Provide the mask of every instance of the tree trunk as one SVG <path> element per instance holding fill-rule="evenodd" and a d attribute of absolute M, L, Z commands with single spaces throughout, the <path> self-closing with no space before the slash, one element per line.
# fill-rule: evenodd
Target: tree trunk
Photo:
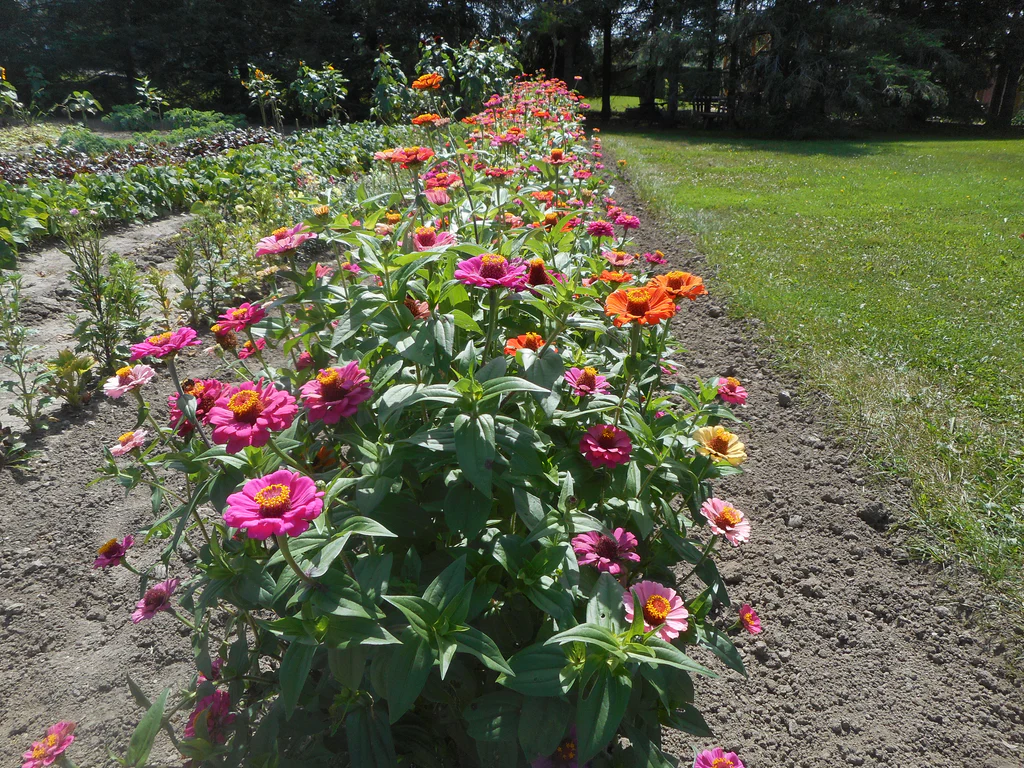
<path fill-rule="evenodd" d="M 989 109 L 988 125 L 995 128 L 1008 128 L 1011 124 L 1016 103 L 1023 62 L 1019 59 L 1011 61 L 1005 60 L 1000 63 L 995 87 Z"/>
<path fill-rule="evenodd" d="M 608 6 L 604 11 L 602 20 L 603 32 L 602 92 L 602 106 L 601 117 L 604 122 L 611 119 L 612 71 L 612 41 L 613 19 L 612 9 Z"/>
<path fill-rule="evenodd" d="M 733 9 L 733 17 L 730 29 L 728 81 L 727 90 L 727 118 L 731 127 L 737 127 L 736 114 L 738 100 L 740 64 L 739 59 L 741 52 L 740 37 L 738 29 L 740 17 L 744 10 L 744 0 L 734 0 Z"/>
<path fill-rule="evenodd" d="M 679 85 L 680 63 L 679 38 L 681 23 L 681 15 L 678 7 L 673 6 L 671 22 L 671 43 L 669 60 L 667 104 L 668 123 L 674 124 L 677 118 L 679 103 Z"/>

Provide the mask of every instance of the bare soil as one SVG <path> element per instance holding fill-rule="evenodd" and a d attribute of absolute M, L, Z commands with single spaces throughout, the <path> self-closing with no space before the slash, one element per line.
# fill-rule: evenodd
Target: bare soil
<path fill-rule="evenodd" d="M 736 502 L 755 522 L 752 541 L 719 557 L 736 605 L 749 601 L 761 614 L 766 632 L 738 640 L 750 673 L 697 681 L 697 701 L 717 734 L 713 742 L 738 751 L 748 767 L 840 765 L 1017 768 L 1024 766 L 1024 703 L 1019 685 L 1007 672 L 1007 638 L 991 637 L 971 619 L 986 598 L 969 587 L 954 588 L 936 568 L 907 562 L 885 527 L 905 514 L 907 491 L 898 483 L 878 488 L 837 441 L 813 395 L 773 370 L 769 349 L 757 338 L 756 325 L 729 318 L 716 292 L 714 274 L 686 236 L 668 232 L 644 216 L 643 205 L 621 186 L 616 197 L 641 217 L 640 250 L 663 250 L 673 266 L 704 275 L 711 294 L 677 314 L 673 328 L 690 352 L 682 361 L 681 382 L 720 374 L 740 377 L 751 394 L 739 432 L 750 455 L 745 474 L 722 483 L 718 494 Z M 0 705 L 0 737 L 9 765 L 54 721 L 66 718 L 80 723 L 71 757 L 80 765 L 108 764 L 106 746 L 122 748 L 141 713 L 129 694 L 124 675 L 129 672 L 151 696 L 194 675 L 187 638 L 171 620 L 131 624 L 129 617 L 137 596 L 137 579 L 125 570 L 92 571 L 96 549 L 107 539 L 134 531 L 151 519 L 148 499 L 107 484 L 90 486 L 103 447 L 134 426 L 135 408 L 97 397 L 83 413 L 61 416 L 37 447 L 42 451 L 26 470 L 0 470 L 0 669 L 6 679 Z M 38 341 L 67 340 L 69 305 L 60 292 L 67 267 L 54 250 L 26 258 L 29 319 L 41 332 Z M 139 261 L 165 262 L 173 256 L 161 238 L 182 225 L 176 218 L 127 231 L 109 246 Z M 666 743 L 686 766 L 695 739 L 667 731 Z M 209 362 L 197 355 L 181 363 L 185 375 L 206 370 Z M 163 376 L 149 393 L 153 403 L 165 402 L 170 383 Z M 699 658 L 713 668 L 721 668 L 711 656 Z"/>

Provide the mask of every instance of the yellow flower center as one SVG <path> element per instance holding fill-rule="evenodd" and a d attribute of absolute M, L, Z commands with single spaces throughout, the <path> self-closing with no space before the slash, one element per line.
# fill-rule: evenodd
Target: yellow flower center
<path fill-rule="evenodd" d="M 324 216 L 328 215 L 330 210 L 327 205 L 320 205 L 312 208 L 314 215 L 319 216 Z"/>
<path fill-rule="evenodd" d="M 582 374 L 578 377 L 577 382 L 578 386 L 596 387 L 596 380 L 597 372 L 595 368 L 591 367 L 585 367 Z"/>
<path fill-rule="evenodd" d="M 562 149 L 556 149 L 552 149 L 551 154 L 551 158 L 554 160 L 560 160 L 563 158 L 564 152 Z"/>
<path fill-rule="evenodd" d="M 397 213 L 388 213 L 384 216 L 388 224 L 392 225 L 396 224 L 401 221 L 401 215 Z"/>
<path fill-rule="evenodd" d="M 678 290 L 684 286 L 689 273 L 678 271 L 674 271 L 667 274 L 667 284 L 673 289 Z"/>
<path fill-rule="evenodd" d="M 716 758 L 712 764 L 712 768 L 735 768 L 735 764 L 733 761 L 726 758 Z"/>
<path fill-rule="evenodd" d="M 634 289 L 626 291 L 627 307 L 627 314 L 634 316 L 644 316 L 650 309 L 650 291 L 642 289 Z"/>
<path fill-rule="evenodd" d="M 613 441 L 615 436 L 615 431 L 612 427 L 607 427 L 602 430 L 600 442 L 604 443 L 608 442 L 609 443 Z"/>
<path fill-rule="evenodd" d="M 707 445 L 708 449 L 717 454 L 724 456 L 728 454 L 730 443 L 732 436 L 729 432 L 723 430 L 717 433 L 709 440 Z"/>
<path fill-rule="evenodd" d="M 531 269 L 540 269 L 544 268 L 545 264 L 543 258 L 537 258 L 530 259 L 528 263 Z"/>
<path fill-rule="evenodd" d="M 428 226 L 424 226 L 416 228 L 416 235 L 421 238 L 425 238 L 430 239 L 434 238 L 436 231 L 434 227 Z"/>
<path fill-rule="evenodd" d="M 534 351 L 538 350 L 543 346 L 544 342 L 543 338 L 538 334 L 531 332 L 524 335 L 521 343 L 523 348 L 530 349 Z"/>
<path fill-rule="evenodd" d="M 148 342 L 155 345 L 161 345 L 166 343 L 170 340 L 172 336 L 172 332 L 166 332 L 161 334 L 152 336 L 147 339 Z"/>
<path fill-rule="evenodd" d="M 506 260 L 503 256 L 496 254 L 483 254 L 481 257 L 481 266 L 480 273 L 482 277 L 493 279 L 499 279 L 504 277 L 506 273 Z"/>
<path fill-rule="evenodd" d="M 671 609 L 668 599 L 661 595 L 656 594 L 650 596 L 645 603 L 643 610 L 644 617 L 648 624 L 655 626 L 664 623 Z"/>
<path fill-rule="evenodd" d="M 727 377 L 726 381 L 734 387 L 740 386 L 741 382 L 737 379 L 733 377 Z"/>
<path fill-rule="evenodd" d="M 127 382 L 130 377 L 132 373 L 132 369 L 128 366 L 124 366 L 116 371 L 116 375 L 119 381 L 119 383 L 123 384 Z"/>
<path fill-rule="evenodd" d="M 42 759 L 46 754 L 46 748 L 42 743 L 38 743 L 32 750 L 32 757 L 35 759 Z"/>
<path fill-rule="evenodd" d="M 723 507 L 716 517 L 716 523 L 719 527 L 724 528 L 734 527 L 740 523 L 742 518 L 738 510 L 731 506 L 727 506 Z"/>
<path fill-rule="evenodd" d="M 228 402 L 228 409 L 232 411 L 239 420 L 244 421 L 254 422 L 256 418 L 262 411 L 263 407 L 259 394 L 253 390 L 242 390 L 232 395 Z"/>
<path fill-rule="evenodd" d="M 244 317 L 247 313 L 247 310 L 243 308 L 238 308 L 233 310 L 231 314 L 232 318 L 237 319 Z"/>
<path fill-rule="evenodd" d="M 279 517 L 290 509 L 290 488 L 282 484 L 271 484 L 260 490 L 254 495 L 254 499 L 259 506 L 261 517 Z"/>
<path fill-rule="evenodd" d="M 133 440 L 135 436 L 135 431 L 131 431 L 123 434 L 118 438 L 119 443 L 123 446 L 127 444 Z"/>
<path fill-rule="evenodd" d="M 282 237 L 289 231 L 289 227 L 280 227 L 272 232 L 272 236 L 276 238 Z"/>
<path fill-rule="evenodd" d="M 557 747 L 554 754 L 559 760 L 567 762 L 574 760 L 577 754 L 577 747 L 574 741 L 570 739 L 566 739 Z"/>
<path fill-rule="evenodd" d="M 111 539 L 99 548 L 98 553 L 101 556 L 110 556 L 119 549 L 118 539 Z"/>

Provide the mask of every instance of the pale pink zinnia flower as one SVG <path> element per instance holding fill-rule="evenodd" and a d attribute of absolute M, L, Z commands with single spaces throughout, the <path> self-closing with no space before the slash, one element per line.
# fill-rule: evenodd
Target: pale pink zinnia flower
<path fill-rule="evenodd" d="M 328 265 L 316 264 L 314 273 L 316 278 L 319 279 L 329 277 L 334 274 L 335 270 L 334 268 Z"/>
<path fill-rule="evenodd" d="M 219 318 L 217 324 L 222 331 L 241 331 L 261 321 L 266 315 L 266 311 L 261 305 L 245 302 L 236 308 L 228 310 Z"/>
<path fill-rule="evenodd" d="M 466 284 L 484 288 L 494 288 L 498 287 L 515 288 L 520 284 L 527 270 L 526 265 L 510 263 L 504 256 L 491 253 L 486 253 L 481 255 L 459 262 L 454 274 L 455 278 Z"/>
<path fill-rule="evenodd" d="M 635 215 L 621 214 L 615 219 L 615 223 L 625 230 L 636 229 L 640 227 L 640 220 Z"/>
<path fill-rule="evenodd" d="M 612 469 L 629 461 L 632 445 L 630 438 L 626 432 L 612 425 L 596 425 L 589 428 L 581 439 L 579 447 L 585 458 L 596 468 L 605 467 Z"/>
<path fill-rule="evenodd" d="M 131 347 L 130 361 L 133 362 L 147 356 L 161 358 L 175 354 L 186 346 L 197 346 L 201 344 L 194 329 L 186 326 L 178 329 L 149 337 Z"/>
<path fill-rule="evenodd" d="M 289 428 L 298 410 L 295 398 L 287 391 L 277 389 L 272 382 L 265 384 L 261 382 L 246 382 L 237 387 L 230 387 L 224 392 L 209 413 L 209 423 L 215 426 L 212 435 L 215 443 L 225 445 L 228 453 L 236 453 L 247 446 L 261 447 L 267 444 L 272 431 L 279 431 Z"/>
<path fill-rule="evenodd" d="M 136 623 L 153 618 L 157 613 L 171 610 L 171 604 L 170 599 L 180 582 L 178 578 L 172 578 L 154 585 L 148 589 L 141 600 L 137 604 L 136 609 L 131 616 L 131 622 Z"/>
<path fill-rule="evenodd" d="M 436 205 L 447 205 L 451 200 L 446 188 L 436 187 L 432 188 L 428 188 L 424 193 L 426 198 L 432 203 Z"/>
<path fill-rule="evenodd" d="M 598 374 L 595 368 L 587 366 L 581 369 L 576 367 L 570 368 L 565 374 L 565 380 L 572 388 L 575 395 L 580 397 L 598 394 L 604 394 L 610 391 L 610 387 L 605 376 Z"/>
<path fill-rule="evenodd" d="M 718 396 L 724 401 L 732 404 L 741 405 L 745 404 L 748 396 L 747 392 L 738 379 L 731 377 L 719 378 L 717 382 Z"/>
<path fill-rule="evenodd" d="M 750 634 L 755 635 L 760 634 L 762 630 L 761 622 L 759 617 L 755 610 L 750 605 L 745 603 L 739 607 L 739 622 Z"/>
<path fill-rule="evenodd" d="M 589 235 L 597 237 L 614 237 L 614 227 L 612 223 L 604 220 L 598 219 L 587 224 L 586 230 Z"/>
<path fill-rule="evenodd" d="M 104 384 L 103 389 L 105 394 L 112 399 L 116 399 L 129 392 L 141 387 L 153 379 L 156 374 L 153 368 L 144 364 L 138 364 L 132 367 L 125 366 L 117 370 L 114 376 L 108 379 Z"/>
<path fill-rule="evenodd" d="M 687 630 L 688 624 L 688 611 L 681 597 L 675 591 L 656 582 L 644 580 L 633 585 L 623 594 L 623 599 L 627 621 L 632 622 L 634 618 L 634 602 L 633 593 L 635 592 L 642 612 L 645 632 L 649 632 L 658 627 L 658 636 L 668 642 Z"/>
<path fill-rule="evenodd" d="M 328 424 L 336 424 L 343 418 L 354 416 L 360 404 L 370 398 L 373 394 L 366 371 L 359 368 L 357 362 L 351 362 L 344 366 L 321 369 L 315 378 L 303 385 L 301 389 L 301 397 L 311 420 L 321 420 Z"/>
<path fill-rule="evenodd" d="M 120 457 L 126 455 L 137 449 L 141 448 L 145 443 L 148 433 L 146 429 L 142 428 L 133 431 L 127 432 L 121 435 L 118 439 L 118 443 L 108 449 L 113 457 Z"/>
<path fill-rule="evenodd" d="M 121 543 L 115 538 L 108 541 L 99 548 L 98 555 L 93 564 L 94 569 L 113 567 L 119 566 L 134 543 L 134 537 L 131 535 L 126 535 Z"/>
<path fill-rule="evenodd" d="M 244 530 L 249 538 L 263 540 L 273 535 L 297 536 L 309 529 L 309 522 L 321 515 L 323 491 L 317 491 L 314 480 L 288 469 L 280 469 L 268 475 L 247 481 L 242 490 L 227 497 L 227 508 L 224 513 L 224 520 L 228 526 Z"/>
<path fill-rule="evenodd" d="M 640 562 L 640 557 L 634 550 L 638 543 L 636 537 L 622 528 L 616 528 L 610 536 L 591 531 L 576 536 L 571 541 L 579 565 L 594 565 L 598 571 L 606 571 L 613 575 L 619 575 L 627 562 Z"/>
<path fill-rule="evenodd" d="M 22 768 L 41 768 L 52 765 L 75 740 L 74 731 L 76 727 L 76 723 L 69 721 L 60 721 L 48 729 L 45 737 L 40 741 L 34 742 L 31 749 L 23 754 Z"/>
<path fill-rule="evenodd" d="M 257 245 L 256 256 L 280 254 L 292 252 L 307 240 L 317 238 L 317 234 L 313 232 L 302 222 L 291 228 L 283 227 L 276 230 L 269 236 L 260 240 Z"/>
<path fill-rule="evenodd" d="M 700 510 L 702 514 L 708 521 L 709 526 L 715 534 L 724 536 L 730 543 L 736 546 L 749 539 L 751 531 L 751 523 L 745 516 L 743 512 L 724 501 L 717 498 L 710 498 L 702 505 Z"/>
<path fill-rule="evenodd" d="M 416 228 L 413 238 L 414 249 L 419 252 L 438 247 L 449 245 L 456 242 L 455 236 L 449 232 L 442 232 L 438 233 L 434 227 L 430 226 L 424 226 Z"/>
<path fill-rule="evenodd" d="M 207 730 L 214 744 L 222 744 L 228 739 L 225 729 L 235 721 L 236 715 L 230 713 L 231 702 L 229 692 L 221 690 L 216 690 L 211 694 L 198 701 L 188 720 L 184 730 L 184 737 L 190 739 L 195 737 L 195 723 L 200 714 L 205 711 Z"/>
<path fill-rule="evenodd" d="M 694 764 L 694 768 L 746 768 L 735 752 L 724 752 L 722 748 L 717 747 L 712 750 L 705 750 L 698 755 Z"/>
<path fill-rule="evenodd" d="M 602 257 L 612 265 L 619 267 L 623 267 L 632 264 L 635 259 L 635 257 L 623 251 L 616 250 L 602 251 Z"/>

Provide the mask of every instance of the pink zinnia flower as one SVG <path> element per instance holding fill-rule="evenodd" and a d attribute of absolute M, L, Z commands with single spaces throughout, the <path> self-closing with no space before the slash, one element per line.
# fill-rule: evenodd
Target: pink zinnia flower
<path fill-rule="evenodd" d="M 218 681 L 221 677 L 221 670 L 225 662 L 225 660 L 219 656 L 211 660 L 211 674 L 209 678 L 201 671 L 198 672 L 197 679 L 197 683 L 199 684 L 210 681 Z"/>
<path fill-rule="evenodd" d="M 170 599 L 180 582 L 178 578 L 171 578 L 149 588 L 143 597 L 137 604 L 136 609 L 131 616 L 132 623 L 136 623 L 153 618 L 157 613 L 171 610 Z"/>
<path fill-rule="evenodd" d="M 733 404 L 740 405 L 744 405 L 749 395 L 738 379 L 731 377 L 726 378 L 719 378 L 717 382 L 718 392 L 718 396 L 724 401 Z"/>
<path fill-rule="evenodd" d="M 242 348 L 238 350 L 238 358 L 243 360 L 252 356 L 266 348 L 267 343 L 265 338 L 260 337 L 255 339 L 255 346 L 252 341 L 246 341 Z"/>
<path fill-rule="evenodd" d="M 662 252 L 657 250 L 653 253 L 647 252 L 644 253 L 644 257 L 648 263 L 656 265 L 662 265 L 667 263 L 667 260 Z"/>
<path fill-rule="evenodd" d="M 503 256 L 491 253 L 486 253 L 458 263 L 454 277 L 465 284 L 486 288 L 494 288 L 498 287 L 515 288 L 520 284 L 527 270 L 526 266 L 522 264 L 512 264 Z"/>
<path fill-rule="evenodd" d="M 357 274 L 361 272 L 361 267 L 357 264 L 350 262 L 346 262 L 341 265 L 342 269 L 352 274 Z"/>
<path fill-rule="evenodd" d="M 569 369 L 565 374 L 565 380 L 572 388 L 576 396 L 582 397 L 597 394 L 604 394 L 611 390 L 605 376 L 598 374 L 595 368 L 589 366 L 582 369 L 574 367 Z"/>
<path fill-rule="evenodd" d="M 712 750 L 705 750 L 698 755 L 694 764 L 694 768 L 746 768 L 735 752 L 724 752 L 722 748 L 717 747 Z"/>
<path fill-rule="evenodd" d="M 612 425 L 596 425 L 589 428 L 581 439 L 579 447 L 585 458 L 596 468 L 605 467 L 612 469 L 617 466 L 629 462 L 632 446 L 631 440 L 626 432 Z"/>
<path fill-rule="evenodd" d="M 442 232 L 438 233 L 434 227 L 430 226 L 423 226 L 416 229 L 413 237 L 414 249 L 419 252 L 433 248 L 452 244 L 456 242 L 455 236 L 449 232 Z"/>
<path fill-rule="evenodd" d="M 640 562 L 640 557 L 634 550 L 638 543 L 636 537 L 622 528 L 616 528 L 610 536 L 593 531 L 587 532 L 574 537 L 571 542 L 579 565 L 594 565 L 598 571 L 605 571 L 617 576 L 627 562 Z"/>
<path fill-rule="evenodd" d="M 613 250 L 602 252 L 602 256 L 612 265 L 621 267 L 630 265 L 635 259 L 635 257 L 623 251 Z"/>
<path fill-rule="evenodd" d="M 658 636 L 668 642 L 687 630 L 688 624 L 688 611 L 682 599 L 674 590 L 652 581 L 642 581 L 635 584 L 623 595 L 623 599 L 627 621 L 632 622 L 634 617 L 634 606 L 633 591 L 637 596 L 642 611 L 645 633 L 658 628 Z"/>
<path fill-rule="evenodd" d="M 357 362 L 351 362 L 344 366 L 321 369 L 316 377 L 302 386 L 301 397 L 311 420 L 321 420 L 328 424 L 337 424 L 341 418 L 354 416 L 360 404 L 370 398 L 373 394 L 366 371 L 359 368 Z"/>
<path fill-rule="evenodd" d="M 318 279 L 329 277 L 335 273 L 335 269 L 329 265 L 317 264 L 315 268 L 314 276 Z"/>
<path fill-rule="evenodd" d="M 41 768 L 52 765 L 75 740 L 74 731 L 76 727 L 76 723 L 68 721 L 61 721 L 50 727 L 42 741 L 34 742 L 31 749 L 23 754 L 24 761 L 21 768 Z"/>
<path fill-rule="evenodd" d="M 745 603 L 739 608 L 739 622 L 750 634 L 755 635 L 762 633 L 762 628 L 759 616 L 750 605 Z"/>
<path fill-rule="evenodd" d="M 147 356 L 161 358 L 175 354 L 186 346 L 197 346 L 201 344 L 194 329 L 186 326 L 173 331 L 149 337 L 143 341 L 132 346 L 130 360 L 133 362 Z"/>
<path fill-rule="evenodd" d="M 116 399 L 127 393 L 143 386 L 155 377 L 155 370 L 150 366 L 143 364 L 138 364 L 132 367 L 125 366 L 117 370 L 114 376 L 108 379 L 103 386 L 104 393 L 112 399 Z"/>
<path fill-rule="evenodd" d="M 128 454 L 137 449 L 141 448 L 145 443 L 148 433 L 146 429 L 141 428 L 134 431 L 127 432 L 121 435 L 118 439 L 118 443 L 108 449 L 113 457 L 120 457 Z"/>
<path fill-rule="evenodd" d="M 640 220 L 635 215 L 621 214 L 615 219 L 615 223 L 625 230 L 636 229 L 640 227 Z"/>
<path fill-rule="evenodd" d="M 280 431 L 290 426 L 298 410 L 295 398 L 286 391 L 277 389 L 272 382 L 264 385 L 262 378 L 259 382 L 246 382 L 237 387 L 229 387 L 216 402 L 209 415 L 209 423 L 215 426 L 212 435 L 215 443 L 226 445 L 227 453 L 235 453 L 247 446 L 261 447 L 267 444 L 272 431 Z"/>
<path fill-rule="evenodd" d="M 429 305 L 426 301 L 417 300 L 412 295 L 407 295 L 404 300 L 404 305 L 409 311 L 413 315 L 414 319 L 424 321 L 429 319 L 431 315 L 431 311 Z"/>
<path fill-rule="evenodd" d="M 208 424 L 210 411 L 216 403 L 224 387 L 223 383 L 216 379 L 203 379 L 197 380 L 189 379 L 182 383 L 182 388 L 185 394 L 191 395 L 196 401 L 196 416 L 202 424 Z M 177 428 L 178 435 L 186 438 L 194 429 L 194 425 L 184 417 L 184 413 L 178 408 L 179 393 L 173 393 L 168 396 L 169 417 L 170 425 Z"/>
<path fill-rule="evenodd" d="M 266 315 L 265 309 L 258 304 L 253 304 L 246 302 L 236 308 L 228 310 L 219 318 L 217 324 L 221 331 L 241 331 L 261 321 Z"/>
<path fill-rule="evenodd" d="M 315 361 L 312 355 L 309 351 L 303 351 L 299 356 L 297 360 L 296 367 L 297 370 L 305 370 L 313 366 Z"/>
<path fill-rule="evenodd" d="M 428 200 L 436 205 L 447 205 L 451 200 L 446 188 L 436 187 L 434 188 L 428 188 L 424 194 Z"/>
<path fill-rule="evenodd" d="M 597 237 L 614 237 L 614 227 L 611 222 L 599 219 L 591 222 L 587 224 L 586 230 L 589 235 Z"/>
<path fill-rule="evenodd" d="M 260 240 L 257 245 L 256 256 L 288 253 L 294 251 L 306 240 L 317 238 L 317 234 L 309 230 L 304 223 L 300 223 L 291 228 L 283 227 L 276 230 L 269 236 Z"/>
<path fill-rule="evenodd" d="M 116 538 L 108 541 L 98 549 L 98 555 L 93 565 L 93 569 L 113 567 L 120 565 L 127 552 L 134 545 L 134 537 L 131 535 L 126 535 L 121 543 Z"/>
<path fill-rule="evenodd" d="M 224 513 L 224 521 L 231 527 L 246 531 L 247 536 L 252 539 L 263 540 L 273 535 L 297 536 L 309 529 L 309 523 L 320 515 L 323 507 L 323 491 L 317 491 L 314 480 L 288 469 L 279 469 L 269 475 L 247 481 L 242 490 L 227 497 L 227 508 Z"/>
<path fill-rule="evenodd" d="M 749 539 L 751 531 L 751 523 L 746 518 L 743 512 L 724 501 L 716 498 L 709 498 L 701 507 L 700 511 L 707 520 L 711 529 L 715 534 L 723 536 L 732 544 L 736 546 Z"/>
<path fill-rule="evenodd" d="M 190 739 L 195 737 L 195 723 L 201 712 L 206 711 L 206 721 L 208 733 L 214 744 L 223 744 L 228 738 L 224 730 L 235 721 L 236 716 L 230 713 L 231 702 L 229 692 L 217 690 L 211 694 L 198 701 L 195 708 L 190 715 L 184 730 L 184 737 Z"/>

